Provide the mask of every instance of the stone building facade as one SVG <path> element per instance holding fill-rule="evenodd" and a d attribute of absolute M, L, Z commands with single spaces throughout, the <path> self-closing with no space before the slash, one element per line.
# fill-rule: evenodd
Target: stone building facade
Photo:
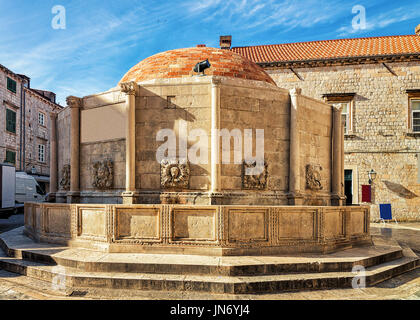
<path fill-rule="evenodd" d="M 284 88 L 302 88 L 302 94 L 334 104 L 343 105 L 343 120 L 345 124 L 345 190 L 348 205 L 362 203 L 362 185 L 368 185 L 371 181 L 371 218 L 375 220 L 379 219 L 379 203 L 391 203 L 393 216 L 399 220 L 420 220 L 420 129 L 419 124 L 420 112 L 420 34 L 415 35 L 336 40 L 276 45 L 230 48 L 230 42 L 227 48 L 239 53 L 262 66 L 278 85 Z M 373 169 L 376 173 L 376 178 L 370 181 L 368 173 Z M 221 36 L 221 47 L 225 45 Z"/>
<path fill-rule="evenodd" d="M 1 105 L 0 112 L 0 152 L 0 162 L 7 162 L 15 165 L 17 171 L 25 171 L 29 174 L 33 175 L 45 192 L 49 192 L 49 182 L 50 126 L 51 122 L 50 117 L 50 112 L 54 113 L 63 108 L 55 102 L 55 94 L 51 92 L 34 89 L 30 87 L 30 78 L 24 75 L 17 74 L 0 64 L 0 101 Z"/>

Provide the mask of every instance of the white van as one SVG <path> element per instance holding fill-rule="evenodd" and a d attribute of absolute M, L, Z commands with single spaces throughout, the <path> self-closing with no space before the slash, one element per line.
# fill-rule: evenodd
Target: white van
<path fill-rule="evenodd" d="M 16 172 L 16 201 L 21 203 L 28 202 L 41 202 L 45 201 L 45 195 L 35 178 L 31 176 L 24 172 Z"/>
<path fill-rule="evenodd" d="M 6 219 L 12 214 L 16 212 L 15 193 L 15 167 L 11 165 L 5 164 L 0 164 L 0 219 Z"/>

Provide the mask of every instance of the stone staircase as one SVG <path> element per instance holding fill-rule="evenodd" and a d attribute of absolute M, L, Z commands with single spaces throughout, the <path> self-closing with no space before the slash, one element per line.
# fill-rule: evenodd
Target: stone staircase
<path fill-rule="evenodd" d="M 271 293 L 288 291 L 342 288 L 351 288 L 354 277 L 359 275 L 352 272 L 353 266 L 361 266 L 365 267 L 366 285 L 371 286 L 400 274 L 418 268 L 420 259 L 407 247 L 403 247 L 393 240 L 379 237 L 372 238 L 374 245 L 349 249 L 330 254 L 317 255 L 313 254 L 278 256 L 228 256 L 224 257 L 168 254 L 141 254 L 109 253 L 34 242 L 22 234 L 24 227 L 0 234 L 0 268 L 32 278 L 49 282 L 58 290 L 80 290 L 92 288 L 146 290 L 187 291 L 236 294 Z"/>

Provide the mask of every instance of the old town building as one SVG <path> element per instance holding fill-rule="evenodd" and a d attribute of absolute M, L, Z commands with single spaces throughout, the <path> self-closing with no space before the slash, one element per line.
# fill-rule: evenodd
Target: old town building
<path fill-rule="evenodd" d="M 1 105 L 0 112 L 0 152 L 0 162 L 10 163 L 15 165 L 17 171 L 25 171 L 29 174 L 33 175 L 45 192 L 48 192 L 49 186 L 49 152 L 50 145 L 49 141 L 50 113 L 55 112 L 63 108 L 55 102 L 55 94 L 52 92 L 34 89 L 30 87 L 30 78 L 24 75 L 14 73 L 3 65 L 0 65 L 0 101 Z"/>
<path fill-rule="evenodd" d="M 280 87 L 289 89 L 302 88 L 302 94 L 334 104 L 341 104 L 343 108 L 342 118 L 345 123 L 345 190 L 348 205 L 371 201 L 371 217 L 375 220 L 379 218 L 379 203 L 391 203 L 393 216 L 400 220 L 420 220 L 420 24 L 413 35 L 391 36 L 320 41 L 241 47 L 231 47 L 232 36 L 220 36 L 220 48 L 231 50 L 248 58 L 263 67 Z M 362 199 L 362 189 L 366 191 Z M 369 178 L 370 171 L 375 172 Z"/>

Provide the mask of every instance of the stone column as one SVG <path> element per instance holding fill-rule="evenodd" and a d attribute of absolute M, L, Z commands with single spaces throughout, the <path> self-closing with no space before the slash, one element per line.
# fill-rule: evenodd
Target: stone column
<path fill-rule="evenodd" d="M 50 200 L 51 202 L 55 202 L 55 194 L 58 190 L 57 185 L 58 187 L 57 174 L 57 138 L 56 125 L 57 113 L 51 111 L 50 116 L 51 123 L 50 126 Z"/>
<path fill-rule="evenodd" d="M 221 159 L 220 150 L 220 140 L 219 136 L 220 122 L 220 88 L 221 80 L 217 78 L 212 78 L 211 87 L 211 193 L 216 193 L 220 192 L 220 181 L 221 171 L 220 163 Z"/>
<path fill-rule="evenodd" d="M 344 176 L 344 164 L 345 160 L 344 155 L 344 121 L 345 120 L 341 119 L 341 140 L 340 138 L 341 144 L 341 194 L 344 206 L 346 198 L 345 196 L 344 183 L 345 174 Z"/>
<path fill-rule="evenodd" d="M 332 195 L 331 204 L 336 206 L 342 205 L 342 183 L 343 173 L 341 172 L 343 168 L 343 129 L 342 118 L 341 114 L 342 110 L 342 105 L 333 105 L 333 126 L 332 145 L 333 143 L 332 152 L 332 164 L 333 168 L 332 173 Z"/>
<path fill-rule="evenodd" d="M 303 198 L 301 194 L 300 185 L 300 144 L 298 122 L 299 116 L 298 97 L 301 93 L 301 88 L 295 88 L 290 90 L 291 107 L 290 110 L 290 143 L 289 166 L 289 190 L 288 199 L 290 205 L 297 205 L 302 204 Z"/>
<path fill-rule="evenodd" d="M 75 203 L 79 202 L 80 198 L 80 110 L 82 106 L 82 99 L 74 96 L 70 96 L 66 98 L 68 107 L 71 109 L 70 115 L 71 117 L 70 140 L 70 190 L 67 194 L 67 203 Z"/>
<path fill-rule="evenodd" d="M 131 82 L 120 83 L 121 91 L 126 94 L 126 156 L 126 176 L 125 191 L 123 194 L 123 204 L 134 204 L 135 180 L 135 113 L 135 102 L 136 94 L 138 86 L 135 82 L 131 81 Z"/>

